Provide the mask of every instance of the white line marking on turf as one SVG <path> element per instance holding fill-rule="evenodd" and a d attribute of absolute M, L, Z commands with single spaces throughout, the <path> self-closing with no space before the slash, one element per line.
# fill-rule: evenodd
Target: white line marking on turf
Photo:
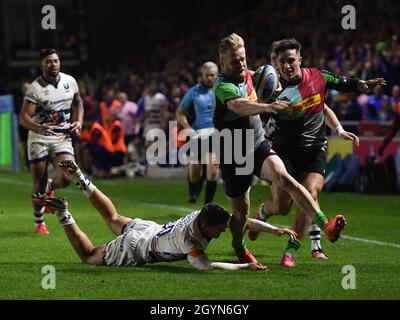
<path fill-rule="evenodd" d="M 342 234 L 341 238 L 355 241 L 372 244 L 380 245 L 385 246 L 389 246 L 397 248 L 400 248 L 400 244 L 393 243 L 389 243 L 380 241 L 366 239 L 355 237 L 343 235 Z"/>
<path fill-rule="evenodd" d="M 113 200 L 118 201 L 124 202 L 144 205 L 163 209 L 174 210 L 185 212 L 190 212 L 195 210 L 193 208 L 189 208 L 162 204 L 142 201 L 110 196 Z M 342 235 L 341 238 L 344 239 L 356 241 L 364 243 L 373 244 L 383 246 L 387 246 L 396 248 L 400 248 L 400 244 L 384 242 L 375 240 L 371 240 L 357 237 Z M 5 183 L 27 187 L 31 187 L 31 184 L 23 181 L 14 180 L 5 178 L 0 178 L 0 182 Z M 73 190 L 65 189 L 64 188 L 63 192 L 72 194 L 77 195 L 81 195 L 81 192 Z M 279 227 L 291 227 L 289 226 L 282 226 Z"/>

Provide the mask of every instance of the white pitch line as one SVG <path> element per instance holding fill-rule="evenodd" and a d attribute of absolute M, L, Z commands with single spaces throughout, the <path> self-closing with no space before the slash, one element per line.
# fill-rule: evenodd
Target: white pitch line
<path fill-rule="evenodd" d="M 398 248 L 400 249 L 400 244 L 384 242 L 380 241 L 365 239 L 357 237 L 342 235 L 341 238 L 356 241 L 370 244 L 374 244 L 384 246 L 388 246 Z"/>
<path fill-rule="evenodd" d="M 123 198 L 111 196 L 109 197 L 117 201 L 125 202 L 144 205 L 158 208 L 171 210 L 175 210 L 183 212 L 190 212 L 194 210 L 193 208 L 188 208 L 184 207 L 167 205 L 158 203 L 140 201 L 138 200 L 134 200 Z M 356 241 L 369 244 L 392 247 L 400 249 L 400 244 L 384 242 L 380 241 L 361 238 L 352 236 L 342 235 L 341 238 L 344 239 Z M 4 178 L 0 178 L 0 182 L 27 187 L 31 187 L 31 184 L 26 182 Z M 65 189 L 64 188 L 63 192 L 78 195 L 82 193 L 74 190 Z M 289 226 L 281 226 L 279 227 L 291 227 Z"/>

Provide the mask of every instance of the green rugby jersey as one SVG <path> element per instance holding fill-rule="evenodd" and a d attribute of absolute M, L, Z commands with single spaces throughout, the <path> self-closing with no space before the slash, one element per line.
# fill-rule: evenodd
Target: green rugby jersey
<path fill-rule="evenodd" d="M 236 113 L 229 109 L 226 104 L 228 101 L 240 98 L 253 102 L 257 102 L 257 96 L 253 84 L 251 75 L 248 70 L 245 77 L 241 82 L 234 81 L 225 77 L 223 74 L 219 74 L 216 82 L 214 86 L 213 113 L 213 117 L 214 127 L 220 131 L 224 129 L 232 130 L 242 130 L 242 137 L 241 141 L 233 141 L 233 144 L 237 146 L 240 143 L 245 143 L 245 129 L 253 129 L 254 135 L 254 150 L 265 140 L 261 120 L 259 115 L 247 116 L 243 116 Z"/>

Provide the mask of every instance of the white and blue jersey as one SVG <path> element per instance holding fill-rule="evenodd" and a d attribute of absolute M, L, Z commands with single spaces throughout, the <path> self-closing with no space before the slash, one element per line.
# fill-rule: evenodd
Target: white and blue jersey
<path fill-rule="evenodd" d="M 43 140 L 50 141 L 59 140 L 60 136 L 68 132 L 70 125 L 71 125 L 70 120 L 72 108 L 72 103 L 75 95 L 80 93 L 76 80 L 71 76 L 60 72 L 60 81 L 55 85 L 48 82 L 41 76 L 35 79 L 29 86 L 25 95 L 25 99 L 37 106 L 35 112 L 32 117 L 33 121 L 39 124 L 47 124 L 57 135 L 47 136 L 30 130 L 29 133 L 30 142 L 42 142 Z"/>
<path fill-rule="evenodd" d="M 204 237 L 201 232 L 198 223 L 198 218 L 201 211 L 195 211 L 176 221 L 161 225 L 152 221 L 144 220 L 138 218 L 133 220 L 126 226 L 123 234 L 107 244 L 104 261 L 105 265 L 124 266 L 139 266 L 147 263 L 164 262 L 168 262 L 186 259 L 189 252 L 197 250 L 205 251 L 210 241 Z"/>
<path fill-rule="evenodd" d="M 213 128 L 213 114 L 212 109 L 213 89 L 199 83 L 190 88 L 186 93 L 180 103 L 181 108 L 187 111 L 193 106 L 195 114 L 195 120 L 191 126 L 195 131 L 203 129 Z"/>

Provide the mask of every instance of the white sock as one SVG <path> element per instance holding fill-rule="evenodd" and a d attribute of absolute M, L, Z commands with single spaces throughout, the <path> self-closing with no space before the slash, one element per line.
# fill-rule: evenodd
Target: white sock
<path fill-rule="evenodd" d="M 45 223 L 43 219 L 43 216 L 45 209 L 43 206 L 42 209 L 38 212 L 34 212 L 34 219 L 35 227 L 39 226 L 40 225 L 45 225 Z"/>
<path fill-rule="evenodd" d="M 311 241 L 311 250 L 317 250 L 322 248 L 320 240 L 321 238 L 321 229 L 315 224 L 311 224 L 309 228 L 309 234 Z"/>
<path fill-rule="evenodd" d="M 58 219 L 60 224 L 64 226 L 73 224 L 75 223 L 74 218 L 73 218 L 71 213 L 66 209 L 62 211 L 60 210 L 56 211 L 55 214 L 56 215 Z"/>
<path fill-rule="evenodd" d="M 72 179 L 80 188 L 86 197 L 89 198 L 93 192 L 97 187 L 81 172 L 75 175 L 72 175 Z"/>

